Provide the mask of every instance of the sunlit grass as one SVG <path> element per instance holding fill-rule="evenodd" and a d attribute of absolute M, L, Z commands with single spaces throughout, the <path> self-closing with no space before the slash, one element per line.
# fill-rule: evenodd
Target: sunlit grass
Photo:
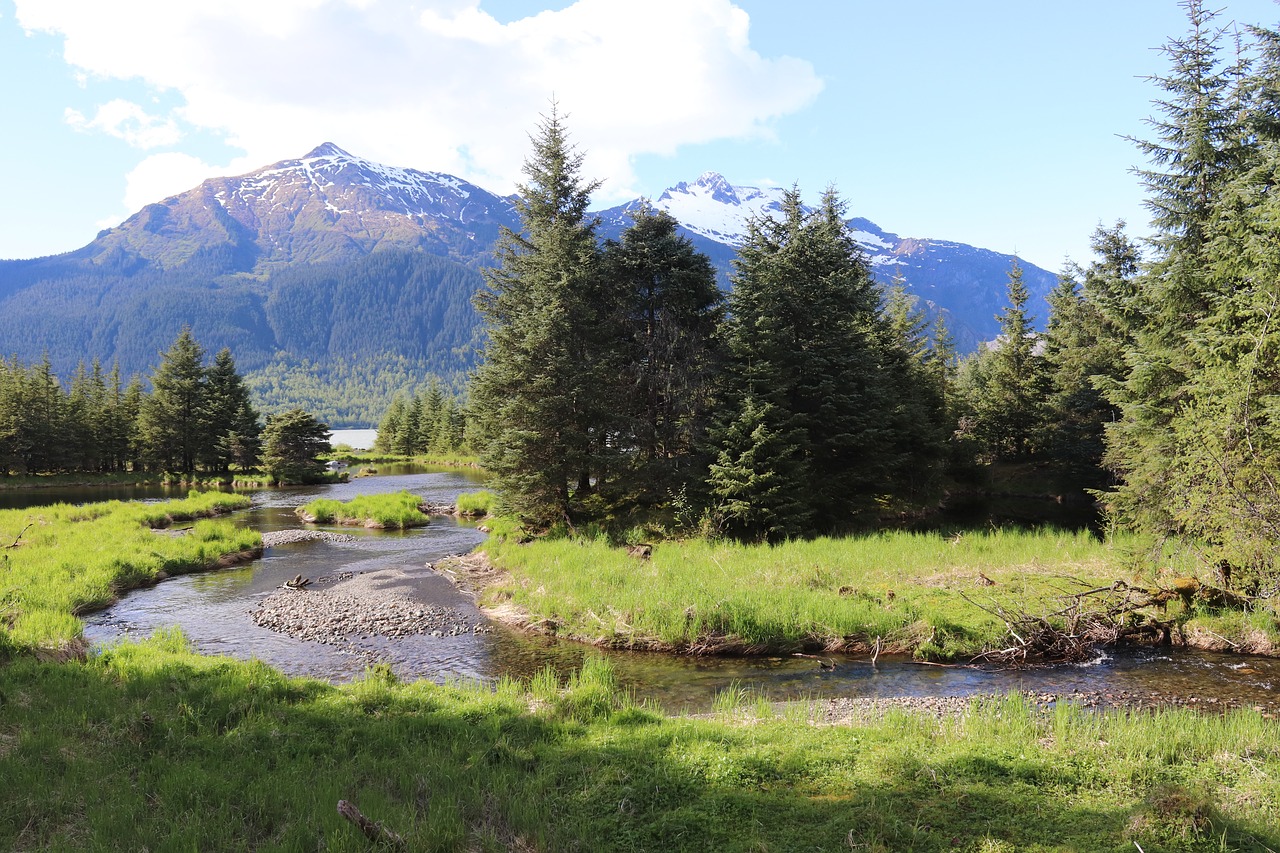
<path fill-rule="evenodd" d="M 0 512 L 0 621 L 1 642 L 23 649 L 63 649 L 81 636 L 82 626 L 76 615 L 108 605 L 120 592 L 171 575 L 211 567 L 226 555 L 259 548 L 261 535 L 224 521 L 199 520 L 181 535 L 158 534 L 152 529 L 249 506 L 247 496 L 198 492 L 183 500 L 144 504 L 115 501 L 74 506 L 65 504 Z"/>
<path fill-rule="evenodd" d="M 511 581 L 486 592 L 487 603 L 510 601 L 539 619 L 552 620 L 563 633 L 616 646 L 657 646 L 683 650 L 729 646 L 741 650 L 838 649 L 873 645 L 878 637 L 883 647 L 945 658 L 974 653 L 1004 635 L 1005 623 L 979 605 L 997 601 L 1034 612 L 1084 584 L 1105 584 L 1133 572 L 1123 543 L 1102 542 L 1087 532 L 996 530 L 950 537 L 932 533 L 892 532 L 860 537 L 828 538 L 775 545 L 747 545 L 699 540 L 657 543 L 647 561 L 600 540 L 564 539 L 517 544 L 513 536 L 486 545 L 492 560 L 512 575 Z"/>
<path fill-rule="evenodd" d="M 422 502 L 421 497 L 405 492 L 390 494 L 363 495 L 346 502 L 329 499 L 316 499 L 298 509 L 298 515 L 314 523 L 358 525 L 382 528 L 401 529 L 426 525 L 430 520 L 419 508 Z"/>
<path fill-rule="evenodd" d="M 262 664 L 195 655 L 177 632 L 99 652 L 87 661 L 45 665 L 23 657 L 0 669 L 0 779 L 0 849 L 315 849 L 354 851 L 373 849 L 357 829 L 336 816 L 335 803 L 344 798 L 404 838 L 404 849 L 443 851 L 555 850 L 648 851 L 868 850 L 971 851 L 1130 850 L 1267 850 L 1280 846 L 1280 726 L 1250 711 L 1215 717 L 1186 711 L 1094 713 L 1065 704 L 1043 712 L 1019 696 L 975 700 L 964 713 L 940 718 L 901 710 L 851 725 L 820 726 L 754 705 L 750 690 L 729 691 L 718 703 L 718 720 L 667 718 L 626 699 L 607 664 L 595 657 L 565 682 L 548 671 L 523 684 L 402 682 L 384 665 L 345 687 L 285 677 Z"/>

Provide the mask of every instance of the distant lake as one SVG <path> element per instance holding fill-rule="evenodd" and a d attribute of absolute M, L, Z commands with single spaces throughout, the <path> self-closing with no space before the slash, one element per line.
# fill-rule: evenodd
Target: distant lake
<path fill-rule="evenodd" d="M 330 431 L 330 440 L 332 445 L 345 444 L 355 449 L 371 449 L 377 437 L 377 429 L 339 429 Z"/>

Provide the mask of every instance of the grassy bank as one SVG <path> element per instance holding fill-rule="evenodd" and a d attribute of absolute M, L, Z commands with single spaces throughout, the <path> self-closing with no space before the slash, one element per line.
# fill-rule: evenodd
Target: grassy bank
<path fill-rule="evenodd" d="M 403 849 L 439 851 L 1005 851 L 1112 851 L 1280 849 L 1280 727 L 1250 712 L 1217 717 L 1180 712 L 1096 715 L 1065 707 L 1041 714 L 1016 697 L 975 703 L 964 716 L 942 719 L 898 712 L 846 726 L 812 726 L 804 704 L 783 711 L 726 700 L 720 720 L 666 719 L 621 698 L 607 665 L 590 664 L 567 686 L 543 676 L 529 684 L 486 687 L 398 683 L 383 670 L 343 688 L 283 677 L 261 664 L 200 657 L 172 635 L 104 652 L 87 661 L 45 665 L 26 658 L 0 668 L 0 849 L 369 850 L 370 842 L 335 812 L 341 798 L 404 839 Z"/>
<path fill-rule="evenodd" d="M 888 532 L 876 535 L 759 546 L 694 541 L 658 543 L 646 560 L 602 540 L 562 539 L 518 543 L 512 535 L 485 545 L 491 562 L 506 575 L 488 579 L 480 600 L 496 617 L 603 646 L 714 653 L 860 650 L 877 647 L 937 659 L 964 659 L 1011 642 L 1010 614 L 1044 616 L 1055 625 L 1064 624 L 1073 593 L 1119 584 L 1166 588 L 1193 567 L 1168 564 L 1158 574 L 1140 570 L 1136 542 L 1124 539 L 1102 541 L 1087 532 L 1003 529 L 946 536 L 935 533 Z M 1280 646 L 1280 624 L 1273 600 L 1246 610 L 1222 610 L 1177 598 L 1145 612 L 1170 628 L 1173 642 L 1223 650 L 1274 653 Z M 1091 599 L 1083 607 L 1103 605 Z"/>
<path fill-rule="evenodd" d="M 297 514 L 308 523 L 336 524 L 377 528 L 404 529 L 429 524 L 429 517 L 418 509 L 422 503 L 421 497 L 405 492 L 358 496 L 350 501 L 344 502 L 331 499 L 316 499 L 297 509 Z"/>
<path fill-rule="evenodd" d="M 165 528 L 176 522 L 204 518 L 249 505 L 248 497 L 213 492 L 195 493 L 183 500 L 145 504 L 114 501 L 76 506 L 62 504 L 30 509 L 0 511 L 0 632 L 0 647 L 57 652 L 74 647 L 83 629 L 75 615 L 108 605 L 123 590 L 151 583 L 161 577 L 210 567 L 226 556 L 259 548 L 259 533 L 236 528 L 227 521 L 200 520 L 181 535 L 158 535 L 152 528 Z"/>
<path fill-rule="evenodd" d="M 470 454 L 426 454 L 414 455 L 392 454 L 374 451 L 336 451 L 323 458 L 343 461 L 351 465 L 364 465 L 384 463 L 413 464 L 441 467 L 462 468 L 480 468 L 479 456 Z"/>
<path fill-rule="evenodd" d="M 1104 585 L 1126 569 L 1125 549 L 1082 532 L 997 530 L 950 537 L 929 533 L 893 532 L 870 536 L 756 546 L 701 541 L 667 542 L 654 545 L 650 559 L 640 559 L 605 542 L 564 539 L 517 544 L 512 537 L 486 545 L 491 561 L 510 576 L 484 592 L 482 601 L 491 607 L 510 606 L 560 633 L 610 646 L 671 649 L 678 651 L 743 651 L 846 650 L 873 646 L 879 637 L 882 648 L 944 658 L 969 656 L 1000 640 L 1007 628 L 1000 618 L 972 602 L 1008 601 L 1029 609 L 1048 608 L 1073 580 Z"/>

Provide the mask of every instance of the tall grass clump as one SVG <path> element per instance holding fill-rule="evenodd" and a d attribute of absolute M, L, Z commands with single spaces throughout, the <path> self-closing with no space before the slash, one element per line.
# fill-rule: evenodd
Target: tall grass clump
<path fill-rule="evenodd" d="M 464 493 L 459 494 L 456 501 L 457 510 L 459 515 L 467 517 L 484 517 L 489 515 L 493 509 L 496 497 L 493 492 L 486 490 Z"/>
<path fill-rule="evenodd" d="M 378 528 L 401 529 L 423 526 L 429 523 L 429 519 L 420 509 L 422 498 L 407 492 L 389 494 L 363 495 L 346 502 L 329 499 L 317 499 L 297 509 L 299 516 L 309 523 L 338 524 Z"/>
<path fill-rule="evenodd" d="M 1070 578 L 1106 585 L 1128 566 L 1126 550 L 1085 533 L 1045 529 L 1034 531 L 995 530 L 949 537 L 934 533 L 890 532 L 861 537 L 827 538 L 773 545 L 750 545 L 700 540 L 658 543 L 648 559 L 640 559 L 598 537 L 551 539 L 519 544 L 511 537 L 490 539 L 489 557 L 511 575 L 511 581 L 488 590 L 485 601 L 509 600 L 535 619 L 558 625 L 560 633 L 614 647 L 659 648 L 690 652 L 837 651 L 879 646 L 884 651 L 918 652 L 942 659 L 975 654 L 1004 635 L 1005 623 L 979 604 L 995 602 L 1021 610 L 1054 610 Z"/>
<path fill-rule="evenodd" d="M 80 506 L 62 504 L 31 509 L 0 511 L 0 601 L 0 630 L 16 648 L 67 650 L 82 636 L 82 626 L 77 616 L 110 604 L 121 592 L 170 575 L 210 568 L 229 555 L 255 552 L 261 545 L 260 535 L 223 520 L 201 520 L 179 535 L 160 535 L 152 530 L 178 521 L 212 515 L 249 504 L 245 496 L 194 494 L 183 500 L 149 504 L 114 501 Z"/>

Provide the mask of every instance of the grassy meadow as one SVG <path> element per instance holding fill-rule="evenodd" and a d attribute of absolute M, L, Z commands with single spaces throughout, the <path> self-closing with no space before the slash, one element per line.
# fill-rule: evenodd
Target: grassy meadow
<path fill-rule="evenodd" d="M 879 637 L 882 648 L 944 659 L 972 655 L 1002 638 L 1005 622 L 981 607 L 1003 602 L 1030 609 L 1049 608 L 1065 591 L 1098 585 L 1132 574 L 1125 545 L 1101 541 L 1087 532 L 997 530 L 948 536 L 935 533 L 889 532 L 857 538 L 826 538 L 769 546 L 695 540 L 657 543 L 648 559 L 639 559 L 603 540 L 561 539 L 518 544 L 513 536 L 485 544 L 491 561 L 511 576 L 484 592 L 489 605 L 509 603 L 557 626 L 557 631 L 610 646 L 735 651 L 839 650 L 872 647 Z"/>
<path fill-rule="evenodd" d="M 1118 583 L 1150 588 L 1166 588 L 1178 577 L 1195 572 L 1192 564 L 1167 554 L 1162 569 L 1151 571 L 1149 556 L 1136 539 L 1115 536 L 1104 540 L 1086 531 L 1002 528 L 953 534 L 894 531 L 858 537 L 826 538 L 775 545 L 749 545 L 703 540 L 658 542 L 644 559 L 604 539 L 567 538 L 524 541 L 513 535 L 492 537 L 485 547 L 491 562 L 507 574 L 482 592 L 482 603 L 511 618 L 560 635 L 608 647 L 661 649 L 685 653 L 886 650 L 939 660 L 966 659 L 1007 642 L 1009 627 L 1003 615 L 1026 614 L 1057 620 L 1073 594 Z M 1174 600 L 1153 614 L 1182 630 L 1178 640 L 1213 648 L 1269 651 L 1280 646 L 1280 623 L 1273 601 L 1246 611 L 1218 610 Z"/>
<path fill-rule="evenodd" d="M 818 708 L 727 702 L 714 719 L 667 718 L 627 701 L 606 663 L 590 662 L 565 685 L 547 673 L 526 684 L 400 684 L 382 667 L 345 687 L 287 678 L 262 664 L 199 656 L 175 633 L 103 651 L 84 661 L 45 664 L 25 656 L 0 667 L 0 848 L 20 850 L 395 850 L 396 844 L 373 845 L 335 810 L 343 798 L 402 839 L 401 849 L 431 851 L 1058 851 L 1280 850 L 1280 726 L 1251 712 L 1206 717 L 1185 711 L 1096 714 L 1065 705 L 1043 713 L 1016 697 L 975 701 L 961 716 L 941 718 L 893 710 L 847 725 L 813 726 Z"/>
<path fill-rule="evenodd" d="M 210 568 L 225 556 L 258 549 L 261 542 L 258 532 L 237 528 L 228 521 L 199 520 L 179 536 L 155 532 L 176 523 L 213 516 L 249 505 L 248 497 L 215 492 L 193 493 L 187 499 L 157 503 L 111 501 L 75 506 L 64 504 L 28 509 L 0 511 L 0 638 L 0 646 L 55 653 L 74 648 L 83 632 L 76 615 L 106 606 L 121 592 L 170 575 Z"/>

